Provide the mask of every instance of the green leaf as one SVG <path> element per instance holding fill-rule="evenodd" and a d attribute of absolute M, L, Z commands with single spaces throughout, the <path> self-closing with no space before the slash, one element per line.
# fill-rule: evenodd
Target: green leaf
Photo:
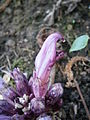
<path fill-rule="evenodd" d="M 88 43 L 89 37 L 88 35 L 83 35 L 81 36 L 77 38 L 76 38 L 71 47 L 69 51 L 70 52 L 77 51 L 82 49 L 86 47 Z"/>

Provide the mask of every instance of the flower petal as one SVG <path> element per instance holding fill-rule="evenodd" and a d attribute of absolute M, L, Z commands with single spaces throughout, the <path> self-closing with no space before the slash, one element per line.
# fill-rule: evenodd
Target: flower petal
<path fill-rule="evenodd" d="M 8 86 L 0 76 L 0 94 L 2 94 L 3 98 L 7 100 L 10 104 L 14 105 L 13 101 L 9 98 L 9 96 L 8 97 L 6 93 L 6 96 L 5 94 L 8 90 Z M 11 93 L 14 95 L 13 93 L 15 92 Z M 10 96 L 10 98 L 11 97 L 13 96 Z"/>
<path fill-rule="evenodd" d="M 37 77 L 41 77 L 42 75 L 41 73 L 39 76 L 39 72 L 42 71 L 44 65 L 44 67 L 45 69 L 47 65 L 49 68 L 49 65 L 54 63 L 55 62 L 56 52 L 56 43 L 59 39 L 63 39 L 62 35 L 58 33 L 54 33 L 50 35 L 45 41 L 41 49 L 36 58 L 35 63 L 36 73 Z M 46 58 L 46 62 L 45 60 Z M 48 66 L 47 64 L 48 62 Z M 43 66 L 42 65 L 43 63 Z"/>
<path fill-rule="evenodd" d="M 11 119 L 12 120 L 25 120 L 24 117 L 24 115 L 20 115 L 16 114 L 12 116 Z"/>
<path fill-rule="evenodd" d="M 36 98 L 40 97 L 44 97 L 47 91 L 49 86 L 48 87 L 50 80 L 49 82 L 49 77 L 51 70 L 53 66 L 56 61 L 57 60 L 62 57 L 60 56 L 62 55 L 63 57 L 63 54 L 61 54 L 61 52 L 58 53 L 58 57 L 56 53 L 56 42 L 60 39 L 62 39 L 63 42 L 63 38 L 61 34 L 57 33 L 54 33 L 50 35 L 45 41 L 42 47 L 35 60 L 35 71 L 36 69 L 35 73 L 35 77 L 34 75 L 33 80 L 34 81 L 32 85 L 33 87 L 33 91 Z"/>
<path fill-rule="evenodd" d="M 0 100 L 0 115 L 4 114 L 7 115 L 12 115 L 16 112 L 14 111 L 13 110 L 13 106 L 10 104 L 5 100 Z"/>
<path fill-rule="evenodd" d="M 0 120 L 11 120 L 11 116 L 0 115 Z"/>
<path fill-rule="evenodd" d="M 20 72 L 19 68 L 15 68 L 11 74 L 14 80 L 15 80 L 17 92 L 18 91 L 21 95 L 28 94 L 30 93 L 29 85 L 28 87 L 28 81 L 26 77 L 23 73 Z"/>
<path fill-rule="evenodd" d="M 8 87 L 4 93 L 3 92 L 3 96 L 5 96 L 12 100 L 12 102 L 15 98 L 16 96 L 17 98 L 17 94 L 18 95 L 12 87 Z"/>
<path fill-rule="evenodd" d="M 46 99 L 45 97 L 46 101 L 46 104 L 49 105 L 54 105 L 58 100 L 59 102 L 61 95 L 62 97 L 63 91 L 63 89 L 60 83 L 56 83 L 52 85 L 48 91 L 46 95 Z"/>
<path fill-rule="evenodd" d="M 47 82 L 46 84 L 44 81 L 43 85 L 41 81 L 40 83 L 40 79 L 37 79 L 37 78 L 33 80 L 33 92 L 36 98 L 38 98 L 42 97 L 42 99 L 45 95 L 48 89 L 47 90 L 49 83 Z"/>
<path fill-rule="evenodd" d="M 43 114 L 39 116 L 36 120 L 52 120 L 51 116 L 50 116 L 46 114 Z"/>
<path fill-rule="evenodd" d="M 43 113 L 45 110 L 45 104 L 43 100 L 40 100 L 36 98 L 33 98 L 30 103 L 31 111 L 35 114 L 37 115 Z"/>
<path fill-rule="evenodd" d="M 1 92 L 4 88 L 8 87 L 7 86 L 2 77 L 0 77 L 0 90 Z"/>

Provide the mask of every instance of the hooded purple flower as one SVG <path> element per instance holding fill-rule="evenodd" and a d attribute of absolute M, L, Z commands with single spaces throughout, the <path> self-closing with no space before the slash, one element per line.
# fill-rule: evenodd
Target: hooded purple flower
<path fill-rule="evenodd" d="M 13 87 L 9 87 L 7 84 L 6 85 L 4 81 L 0 76 L 0 94 L 4 95 L 3 96 L 3 100 L 0 100 L 0 120 L 24 120 L 24 116 L 22 115 L 17 114 L 17 110 L 15 108 L 15 100 L 18 96 L 19 97 L 18 91 L 16 91 Z"/>
<path fill-rule="evenodd" d="M 8 86 L 0 76 L 0 93 L 3 96 L 4 100 L 0 100 L 0 120 L 29 120 L 33 118 L 35 118 L 35 120 L 38 116 L 44 114 L 42 113 L 47 113 L 49 109 L 53 108 L 53 106 L 57 105 L 61 106 L 62 102 L 61 103 L 61 98 L 63 91 L 63 89 L 60 83 L 58 83 L 51 85 L 50 84 L 49 76 L 52 68 L 56 61 L 57 60 L 62 57 L 64 53 L 60 51 L 60 52 L 57 53 L 56 48 L 56 43 L 60 38 L 62 41 L 64 40 L 62 36 L 58 33 L 54 33 L 49 36 L 44 43 L 39 53 L 36 58 L 35 63 L 35 72 L 34 70 L 33 75 L 31 78 L 29 82 L 24 74 L 20 72 L 19 68 L 15 68 L 12 72 L 8 73 L 10 74 L 12 79 L 14 79 L 16 87 Z M 51 117 L 46 114 L 44 116 L 37 118 L 40 120 L 51 120 Z M 47 108 L 49 104 L 51 108 Z M 53 101 L 52 103 L 49 101 Z"/>
<path fill-rule="evenodd" d="M 64 39 L 62 35 L 58 33 L 54 33 L 50 35 L 45 41 L 42 47 L 35 60 L 35 69 L 33 77 L 30 82 L 32 81 L 33 91 L 36 98 L 43 97 L 44 97 L 46 93 L 49 88 L 48 87 L 50 86 L 50 82 L 52 81 L 49 80 L 49 76 L 52 68 L 56 61 L 64 56 L 64 52 L 62 51 L 57 52 L 56 49 L 56 43 L 59 39 L 60 40 L 64 41 Z"/>

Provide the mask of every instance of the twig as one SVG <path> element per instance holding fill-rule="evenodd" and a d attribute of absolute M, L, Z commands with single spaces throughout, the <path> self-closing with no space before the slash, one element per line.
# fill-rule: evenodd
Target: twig
<path fill-rule="evenodd" d="M 60 7 L 60 5 L 62 1 L 63 0 L 58 0 L 56 4 L 53 5 L 53 8 L 51 12 L 44 18 L 44 22 L 48 22 L 49 27 L 50 26 L 53 25 L 55 21 L 54 22 L 55 18 L 55 12 L 57 12 Z"/>
<path fill-rule="evenodd" d="M 11 64 L 8 56 L 6 54 L 6 58 L 10 69 L 11 69 Z"/>
<path fill-rule="evenodd" d="M 0 71 L 4 68 L 7 66 L 2 66 L 1 68 L 0 66 Z"/>
<path fill-rule="evenodd" d="M 0 61 L 5 55 L 5 53 L 0 56 Z"/>
<path fill-rule="evenodd" d="M 14 49 L 13 52 L 18 59 L 18 55 Z"/>
<path fill-rule="evenodd" d="M 9 4 L 10 4 L 11 0 L 6 0 L 4 4 L 1 6 L 0 7 L 0 12 L 3 12 Z"/>
<path fill-rule="evenodd" d="M 74 79 L 75 84 L 78 92 L 81 98 L 83 104 L 86 112 L 89 120 L 90 120 L 90 114 L 87 106 L 83 96 L 81 92 L 80 88 L 77 81 Z"/>
<path fill-rule="evenodd" d="M 54 24 L 54 17 L 55 9 L 55 5 L 53 5 L 53 10 L 44 18 L 44 22 L 47 22 L 48 20 L 48 25 L 50 26 Z"/>
<path fill-rule="evenodd" d="M 64 77 L 65 75 L 65 73 L 63 69 L 60 65 L 61 64 L 57 64 L 57 66 L 62 74 Z"/>
<path fill-rule="evenodd" d="M 66 0 L 61 3 L 63 4 L 67 4 L 72 2 L 75 3 L 81 2 L 81 0 L 70 0 L 66 1 Z"/>
<path fill-rule="evenodd" d="M 62 0 L 62 5 L 65 6 L 67 6 L 68 7 L 66 11 L 65 12 L 66 15 L 70 13 L 76 8 L 78 3 L 82 1 L 80 0 L 64 0 L 63 2 Z"/>

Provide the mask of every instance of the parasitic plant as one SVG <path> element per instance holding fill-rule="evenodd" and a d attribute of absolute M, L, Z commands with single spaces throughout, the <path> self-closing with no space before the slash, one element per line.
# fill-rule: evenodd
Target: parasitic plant
<path fill-rule="evenodd" d="M 54 109 L 55 107 L 56 106 L 61 107 L 62 103 L 62 101 L 61 97 L 63 93 L 63 89 L 61 85 L 61 83 L 58 83 L 52 84 L 52 82 L 50 79 L 50 73 L 52 69 L 52 68 L 56 62 L 58 60 L 64 56 L 64 52 L 60 50 L 61 51 L 57 51 L 56 48 L 56 42 L 59 40 L 64 41 L 64 40 L 63 36 L 59 33 L 53 33 L 46 39 L 40 51 L 36 57 L 35 62 L 35 69 L 33 72 L 33 74 L 29 81 L 27 80 L 26 76 L 22 73 L 20 72 L 19 68 L 15 68 L 12 72 L 9 73 L 12 79 L 14 79 L 15 83 L 15 88 L 11 86 L 9 86 L 4 82 L 3 78 L 0 77 L 0 94 L 2 94 L 3 98 L 3 100 L 0 100 L 0 120 L 30 120 L 34 118 L 34 119 L 39 120 L 52 120 L 52 119 L 48 114 L 47 116 L 48 111 Z"/>

